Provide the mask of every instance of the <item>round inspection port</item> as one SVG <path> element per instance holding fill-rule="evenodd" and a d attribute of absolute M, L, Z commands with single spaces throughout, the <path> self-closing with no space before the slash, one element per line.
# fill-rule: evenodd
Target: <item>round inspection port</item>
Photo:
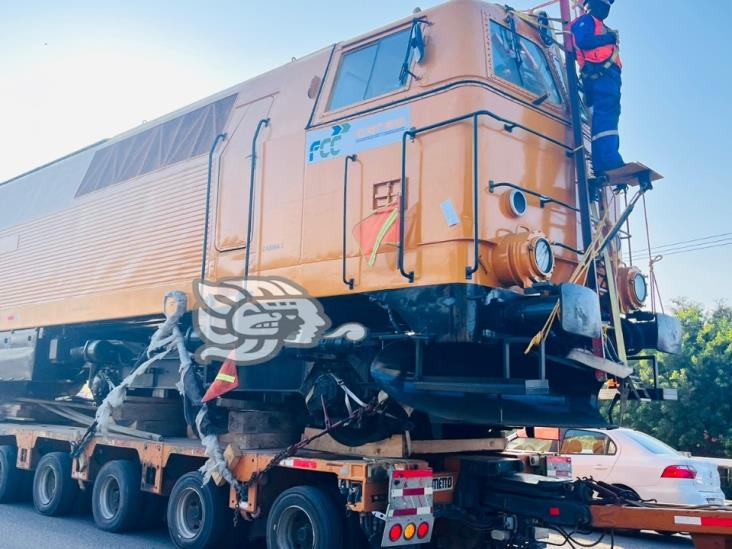
<path fill-rule="evenodd" d="M 512 189 L 508 194 L 508 207 L 513 216 L 518 217 L 522 216 L 526 213 L 528 204 L 526 195 L 523 191 L 516 189 Z"/>

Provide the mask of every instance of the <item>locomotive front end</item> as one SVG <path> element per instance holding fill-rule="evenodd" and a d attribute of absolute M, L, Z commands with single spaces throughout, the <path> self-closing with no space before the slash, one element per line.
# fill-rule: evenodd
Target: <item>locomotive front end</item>
<path fill-rule="evenodd" d="M 498 426 L 531 425 L 602 426 L 608 423 L 598 412 L 598 392 L 607 379 L 625 380 L 633 372 L 628 356 L 649 348 L 678 353 L 681 332 L 673 318 L 640 311 L 649 296 L 644 275 L 636 268 L 623 265 L 617 235 L 625 214 L 618 199 L 629 187 L 597 186 L 584 202 L 574 160 L 571 117 L 563 55 L 547 27 L 509 8 L 469 1 L 457 1 L 413 21 L 427 61 L 410 69 L 415 85 L 425 89 L 411 107 L 412 126 L 405 129 L 401 145 L 401 191 L 394 200 L 400 215 L 395 266 L 406 285 L 370 292 L 370 298 L 388 312 L 392 330 L 371 364 L 370 374 L 382 391 L 436 422 L 458 422 Z M 583 242 L 583 207 L 588 210 L 590 241 Z M 389 269 L 388 253 L 381 267 Z"/>

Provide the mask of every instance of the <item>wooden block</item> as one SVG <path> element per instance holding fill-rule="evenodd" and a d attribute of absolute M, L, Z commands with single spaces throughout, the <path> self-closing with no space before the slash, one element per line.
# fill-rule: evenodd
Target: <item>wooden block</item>
<path fill-rule="evenodd" d="M 299 427 L 291 414 L 283 412 L 277 412 L 253 410 L 229 410 L 228 433 L 244 434 L 265 433 L 300 431 Z"/>
<path fill-rule="evenodd" d="M 183 417 L 183 405 L 179 402 L 172 404 L 150 404 L 132 403 L 124 402 L 121 406 L 113 410 L 112 416 L 116 421 L 121 422 L 139 420 L 177 421 L 178 419 Z"/>
<path fill-rule="evenodd" d="M 283 448 L 295 443 L 299 440 L 299 433 L 291 432 L 287 433 L 270 433 L 242 434 L 228 433 L 218 437 L 222 444 L 230 444 L 236 446 L 243 451 L 249 450 Z"/>
<path fill-rule="evenodd" d="M 411 455 L 434 454 L 442 454 L 462 452 L 501 451 L 505 450 L 507 442 L 505 438 L 487 438 L 483 439 L 436 440 L 413 440 L 411 443 Z"/>
<path fill-rule="evenodd" d="M 137 420 L 126 426 L 142 431 L 153 433 L 168 437 L 174 437 L 185 436 L 187 426 L 184 421 L 173 421 L 148 420 Z"/>
<path fill-rule="evenodd" d="M 502 451 L 506 448 L 506 439 L 502 438 L 469 439 L 449 440 L 413 440 L 408 443 L 404 435 L 398 434 L 381 441 L 370 443 L 357 447 L 351 447 L 340 444 L 329 435 L 325 435 L 314 441 L 307 447 L 309 449 L 344 455 L 357 455 L 371 457 L 403 458 L 412 455 L 437 454 L 446 454 L 460 452 Z M 319 430 L 307 428 L 302 439 L 311 437 L 319 432 Z"/>
<path fill-rule="evenodd" d="M 224 452 L 224 458 L 229 468 L 232 469 L 236 466 L 243 452 L 240 447 L 236 444 L 229 444 Z"/>
<path fill-rule="evenodd" d="M 381 441 L 370 443 L 357 447 L 351 447 L 340 444 L 329 435 L 325 435 L 313 441 L 307 448 L 330 453 L 345 455 L 356 455 L 370 457 L 378 457 L 399 458 L 406 457 L 406 443 L 405 438 L 402 434 L 397 434 Z M 302 439 L 308 438 L 320 432 L 316 429 L 306 428 Z"/>
<path fill-rule="evenodd" d="M 216 471 L 213 471 L 211 477 L 211 478 L 216 485 L 220 487 L 224 485 L 226 481 L 225 480 L 221 474 Z"/>

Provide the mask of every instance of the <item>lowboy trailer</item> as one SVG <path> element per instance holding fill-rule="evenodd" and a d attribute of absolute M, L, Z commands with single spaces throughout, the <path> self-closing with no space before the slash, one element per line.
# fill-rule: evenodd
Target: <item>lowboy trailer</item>
<path fill-rule="evenodd" d="M 423 544 L 443 548 L 539 548 L 551 530 L 569 538 L 578 530 L 646 529 L 690 533 L 698 549 L 732 549 L 732 509 L 662 506 L 627 500 L 628 494 L 588 480 L 572 480 L 566 458 L 550 456 L 505 456 L 499 450 L 461 451 L 501 445 L 502 439 L 441 441 L 421 447 L 416 440 L 413 447 L 424 454 L 413 457 L 379 457 L 377 447 L 389 454 L 387 445 L 373 445 L 364 455 L 351 448 L 349 454 L 303 448 L 290 452 L 273 449 L 232 451 L 231 445 L 225 455 L 234 476 L 246 489 L 243 494 L 223 483 L 218 487 L 215 477 L 206 483 L 199 469 L 207 460 L 201 441 L 183 438 L 147 440 L 125 435 L 96 435 L 72 458 L 73 445 L 86 433 L 84 428 L 61 425 L 0 423 L 0 502 L 7 503 L 19 498 L 33 471 L 33 498 L 37 511 L 48 516 L 71 513 L 84 494 L 90 494 L 95 524 L 105 531 L 121 532 L 149 525 L 165 509 L 172 542 L 180 548 L 247 547 L 264 538 L 269 549 L 413 546 Z M 335 443 L 313 443 L 314 448 L 338 447 Z"/>

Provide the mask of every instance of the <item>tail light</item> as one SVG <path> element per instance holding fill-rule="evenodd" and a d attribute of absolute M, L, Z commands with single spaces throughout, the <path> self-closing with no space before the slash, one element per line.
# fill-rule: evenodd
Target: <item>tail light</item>
<path fill-rule="evenodd" d="M 684 465 L 673 465 L 665 468 L 660 478 L 687 479 L 696 479 L 696 471 L 693 467 Z"/>
<path fill-rule="evenodd" d="M 417 537 L 420 539 L 424 539 L 427 535 L 429 532 L 429 524 L 426 522 L 422 522 L 419 526 L 417 530 Z"/>
<path fill-rule="evenodd" d="M 394 524 L 391 528 L 389 532 L 389 537 L 390 541 L 394 542 L 398 541 L 401 537 L 402 533 L 402 526 L 399 524 Z"/>

